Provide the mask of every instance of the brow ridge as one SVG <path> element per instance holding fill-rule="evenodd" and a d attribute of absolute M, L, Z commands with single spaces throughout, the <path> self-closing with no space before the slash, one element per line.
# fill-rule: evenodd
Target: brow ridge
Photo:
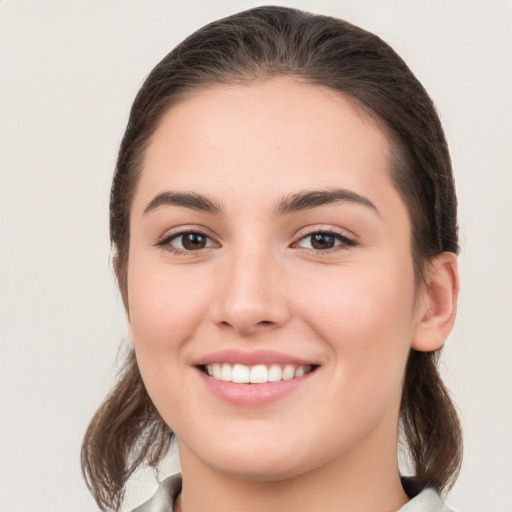
<path fill-rule="evenodd" d="M 366 197 L 349 190 L 340 188 L 334 189 L 303 191 L 289 195 L 283 198 L 278 205 L 276 211 L 278 215 L 284 215 L 317 207 L 338 202 L 343 202 L 356 204 L 364 206 L 373 210 L 380 215 L 375 205 Z M 192 192 L 181 192 L 165 191 L 155 196 L 146 207 L 143 213 L 144 215 L 165 205 L 179 206 L 203 212 L 218 214 L 222 212 L 221 206 L 216 204 L 206 197 L 200 194 Z"/>
<path fill-rule="evenodd" d="M 155 196 L 149 203 L 144 210 L 144 215 L 160 207 L 165 205 L 180 206 L 203 212 L 218 214 L 223 210 L 219 205 L 214 203 L 204 196 L 203 195 L 191 192 L 179 192 L 165 191 Z"/>
<path fill-rule="evenodd" d="M 284 197 L 277 208 L 277 215 L 283 215 L 313 208 L 337 202 L 343 202 L 357 204 L 371 209 L 380 215 L 375 205 L 366 197 L 349 190 L 341 188 L 334 189 L 305 191 L 300 192 Z"/>

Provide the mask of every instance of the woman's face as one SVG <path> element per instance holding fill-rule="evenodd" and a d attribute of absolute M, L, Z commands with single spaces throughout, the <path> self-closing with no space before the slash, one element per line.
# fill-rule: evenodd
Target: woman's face
<path fill-rule="evenodd" d="M 406 361 L 421 313 L 417 310 L 408 213 L 389 176 L 390 147 L 382 131 L 346 99 L 330 90 L 281 78 L 241 85 L 210 87 L 191 96 L 167 112 L 148 146 L 132 207 L 128 272 L 128 301 L 131 336 L 144 382 L 157 409 L 178 438 L 183 463 L 192 463 L 245 478 L 271 480 L 298 475 L 317 468 L 396 455 L 397 420 Z"/>

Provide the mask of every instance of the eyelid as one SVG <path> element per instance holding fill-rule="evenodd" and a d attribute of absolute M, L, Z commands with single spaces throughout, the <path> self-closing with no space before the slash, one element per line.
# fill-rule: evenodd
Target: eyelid
<path fill-rule="evenodd" d="M 320 225 L 318 226 L 311 226 L 301 229 L 297 234 L 294 241 L 290 246 L 293 248 L 301 248 L 298 245 L 301 241 L 308 237 L 321 233 L 330 235 L 335 237 L 343 243 L 336 245 L 329 249 L 325 249 L 321 250 L 319 249 L 303 248 L 302 249 L 314 252 L 320 254 L 325 254 L 334 251 L 345 250 L 358 245 L 358 242 L 356 236 L 346 230 L 330 225 Z"/>
<path fill-rule="evenodd" d="M 218 241 L 216 236 L 212 234 L 210 230 L 202 226 L 186 225 L 184 226 L 179 226 L 165 232 L 165 234 L 158 238 L 158 239 L 154 245 L 162 248 L 172 253 L 191 255 L 195 253 L 200 253 L 205 250 L 211 249 L 212 247 L 219 248 L 221 245 Z M 192 233 L 202 235 L 214 243 L 211 245 L 194 251 L 188 250 L 181 250 L 170 245 L 171 241 L 181 236 Z"/>
<path fill-rule="evenodd" d="M 158 239 L 154 245 L 173 253 L 190 255 L 200 253 L 208 249 L 217 248 L 221 247 L 221 244 L 211 230 L 203 226 L 191 225 L 186 225 L 173 228 L 160 237 Z M 320 233 L 332 235 L 342 242 L 329 249 L 319 249 L 303 248 L 302 249 L 316 253 L 321 253 L 325 254 L 333 251 L 346 250 L 359 244 L 358 243 L 356 236 L 344 229 L 330 225 L 319 225 L 305 227 L 298 231 L 289 247 L 296 248 L 301 248 L 297 244 L 309 236 Z M 181 250 L 170 245 L 171 241 L 179 237 L 191 233 L 195 233 L 207 237 L 213 244 L 206 247 L 195 250 Z"/>
<path fill-rule="evenodd" d="M 357 242 L 357 236 L 349 230 L 339 227 L 328 224 L 320 224 L 316 225 L 311 225 L 300 229 L 295 236 L 295 239 L 298 240 L 306 236 L 317 233 L 329 233 L 334 235 L 338 235 L 351 240 L 355 243 Z"/>

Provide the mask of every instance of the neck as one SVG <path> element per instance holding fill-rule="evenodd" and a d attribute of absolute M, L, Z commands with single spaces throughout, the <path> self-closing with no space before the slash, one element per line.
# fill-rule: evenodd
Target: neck
<path fill-rule="evenodd" d="M 221 472 L 207 465 L 192 455 L 185 446 L 180 446 L 180 457 L 182 462 L 183 490 L 176 507 L 176 512 L 198 512 L 206 510 L 210 512 L 274 512 L 278 510 L 294 510 L 294 512 L 331 512 L 335 510 L 341 512 L 378 512 L 396 511 L 408 501 L 401 485 L 397 464 L 396 449 L 396 442 L 384 449 L 382 445 L 369 440 L 364 448 L 359 446 L 356 458 L 349 454 L 335 458 L 328 463 L 302 474 L 275 481 L 259 481 L 247 479 Z"/>

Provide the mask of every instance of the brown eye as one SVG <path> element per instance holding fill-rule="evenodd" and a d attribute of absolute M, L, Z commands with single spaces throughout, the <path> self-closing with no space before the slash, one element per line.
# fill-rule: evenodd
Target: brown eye
<path fill-rule="evenodd" d="M 335 246 L 336 240 L 334 236 L 329 234 L 323 233 L 317 233 L 311 236 L 311 245 L 313 249 L 320 250 L 329 249 Z"/>
<path fill-rule="evenodd" d="M 185 250 L 197 250 L 206 247 L 207 237 L 199 233 L 188 233 L 181 236 L 181 244 Z"/>
<path fill-rule="evenodd" d="M 196 251 L 214 246 L 216 245 L 210 237 L 200 232 L 183 232 L 171 236 L 161 241 L 159 245 L 167 247 L 169 251 L 179 253 Z"/>
<path fill-rule="evenodd" d="M 326 251 L 338 247 L 341 249 L 350 247 L 355 245 L 355 242 L 342 234 L 331 232 L 325 232 L 321 231 L 308 234 L 300 239 L 297 245 L 302 248 L 315 250 L 316 251 Z"/>

